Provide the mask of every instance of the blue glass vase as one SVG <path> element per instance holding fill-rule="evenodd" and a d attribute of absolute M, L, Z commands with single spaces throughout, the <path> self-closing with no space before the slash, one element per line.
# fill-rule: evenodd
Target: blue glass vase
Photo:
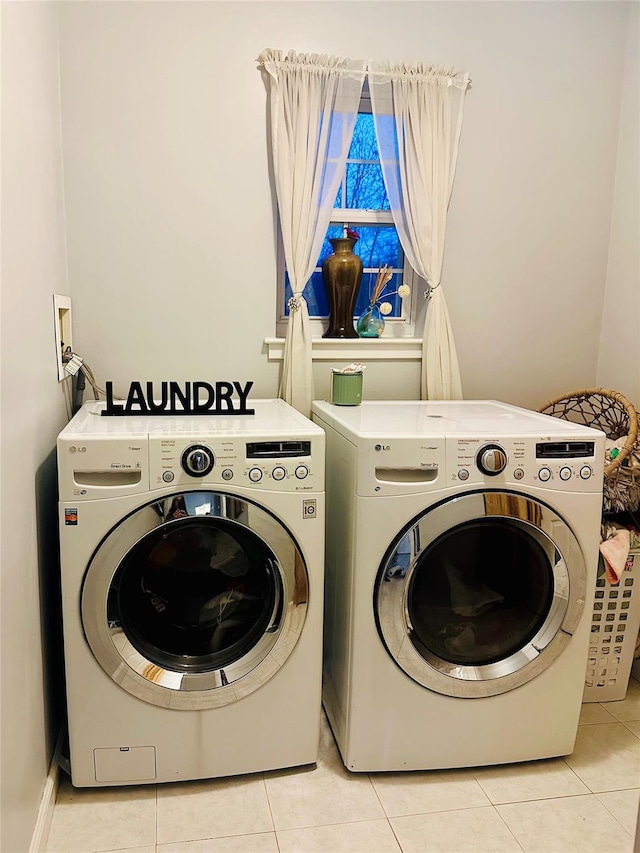
<path fill-rule="evenodd" d="M 376 303 L 371 303 L 360 316 L 357 321 L 356 327 L 358 335 L 365 338 L 379 337 L 385 329 L 385 320 Z"/>

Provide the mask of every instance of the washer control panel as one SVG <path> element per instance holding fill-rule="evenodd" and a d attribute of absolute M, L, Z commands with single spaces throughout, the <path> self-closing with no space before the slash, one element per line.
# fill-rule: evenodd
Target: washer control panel
<path fill-rule="evenodd" d="M 214 484 L 241 485 L 276 491 L 315 491 L 324 489 L 324 442 L 315 436 L 309 439 L 248 441 L 238 437 L 168 437 L 149 438 L 150 488 L 162 488 L 169 484 L 177 486 Z"/>
<path fill-rule="evenodd" d="M 501 438 L 496 436 L 495 440 L 484 438 L 451 437 L 447 441 L 447 483 L 476 484 L 483 482 L 495 486 L 511 483 L 521 485 L 537 485 L 556 490 L 581 491 L 593 491 L 599 489 L 603 477 L 604 454 L 593 441 L 563 441 L 529 438 Z"/>
<path fill-rule="evenodd" d="M 598 491 L 602 485 L 604 453 L 598 442 L 559 442 L 533 436 L 511 437 L 485 435 L 481 437 L 456 435 L 436 438 L 398 437 L 362 439 L 358 452 L 357 493 L 361 495 L 396 495 L 429 492 L 452 486 L 469 487 L 484 486 L 491 488 L 538 486 L 558 491 L 589 492 Z M 299 477 L 301 465 L 294 469 L 294 476 Z"/>

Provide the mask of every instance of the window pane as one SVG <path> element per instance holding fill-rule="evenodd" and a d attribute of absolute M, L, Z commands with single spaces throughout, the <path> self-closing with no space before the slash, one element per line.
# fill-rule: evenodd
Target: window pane
<path fill-rule="evenodd" d="M 373 225 L 369 226 L 358 226 L 357 231 L 360 238 L 356 244 L 354 250 L 362 259 L 364 268 L 373 268 L 377 270 L 385 264 L 395 268 L 402 268 L 400 245 L 396 229 L 392 226 Z"/>
<path fill-rule="evenodd" d="M 372 114 L 358 114 L 347 162 L 345 177 L 337 195 L 334 207 L 341 208 L 372 210 L 389 210 L 390 207 L 385 188 L 380 163 Z"/>
<path fill-rule="evenodd" d="M 374 160 L 379 161 L 379 157 L 373 117 L 372 113 L 359 113 L 355 125 L 351 144 L 348 155 L 348 160 Z"/>
<path fill-rule="evenodd" d="M 390 207 L 383 180 L 380 163 L 347 163 L 346 170 L 346 202 L 345 207 L 351 209 L 376 210 L 389 210 Z M 335 206 L 339 206 L 337 197 Z M 341 198 L 341 191 L 337 195 Z"/>

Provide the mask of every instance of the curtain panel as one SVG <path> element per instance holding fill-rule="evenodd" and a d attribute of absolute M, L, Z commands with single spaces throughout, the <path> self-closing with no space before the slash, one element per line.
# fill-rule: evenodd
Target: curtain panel
<path fill-rule="evenodd" d="M 462 399 L 461 380 L 453 332 L 441 283 L 447 213 L 453 185 L 463 113 L 464 95 L 470 82 L 468 74 L 421 64 L 387 63 L 369 63 L 368 68 L 372 107 L 383 174 L 393 216 L 403 250 L 412 267 L 428 284 L 428 301 L 423 338 L 421 399 Z"/>
<path fill-rule="evenodd" d="M 289 301 L 289 319 L 279 391 L 279 396 L 309 417 L 313 398 L 312 345 L 309 319 L 304 289 L 316 266 L 344 169 L 357 115 L 365 73 L 365 61 L 290 51 L 286 56 L 279 50 L 266 49 L 257 57 L 268 90 L 271 128 L 271 152 L 278 208 L 286 265 L 293 296 Z"/>

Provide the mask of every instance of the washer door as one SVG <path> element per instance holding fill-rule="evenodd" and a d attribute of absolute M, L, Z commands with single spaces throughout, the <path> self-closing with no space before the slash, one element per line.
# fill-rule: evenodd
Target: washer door
<path fill-rule="evenodd" d="M 296 646 L 307 612 L 308 576 L 302 555 L 288 531 L 270 513 L 248 501 L 216 492 L 196 491 L 172 495 L 137 509 L 109 532 L 94 554 L 86 572 L 81 595 L 81 615 L 86 638 L 98 663 L 115 682 L 132 694 L 152 704 L 181 709 L 202 709 L 229 704 L 256 690 L 277 672 Z"/>
<path fill-rule="evenodd" d="M 532 498 L 509 492 L 478 492 L 449 499 L 425 512 L 393 541 L 376 578 L 374 601 L 378 629 L 387 649 L 398 665 L 416 682 L 439 693 L 456 697 L 477 698 L 508 692 L 534 678 L 562 653 L 577 626 L 585 603 L 586 569 L 581 549 L 570 527 L 550 508 Z"/>

